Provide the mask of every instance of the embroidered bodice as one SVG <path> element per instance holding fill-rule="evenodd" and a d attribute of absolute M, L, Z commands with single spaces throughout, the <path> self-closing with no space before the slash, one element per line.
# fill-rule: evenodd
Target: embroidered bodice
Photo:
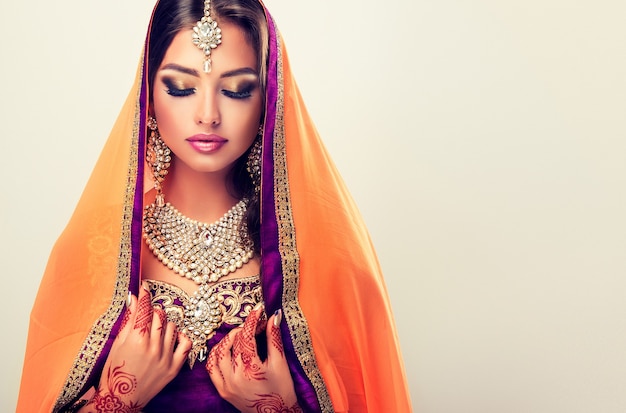
<path fill-rule="evenodd" d="M 205 355 L 201 355 L 198 349 L 202 346 L 196 337 L 192 351 L 190 362 L 185 364 L 175 379 L 166 386 L 144 409 L 145 413 L 162 412 L 205 412 L 209 411 L 230 412 L 238 412 L 235 408 L 219 396 L 207 373 Z M 257 275 L 244 278 L 228 280 L 216 283 L 207 290 L 215 300 L 221 315 L 221 321 L 216 329 L 212 331 L 206 341 L 206 347 L 209 352 L 228 332 L 242 323 L 257 303 L 262 301 L 260 277 Z M 184 328 L 186 311 L 194 310 L 193 297 L 178 287 L 162 281 L 146 280 L 152 297 L 152 304 L 165 310 L 168 320 L 176 323 L 180 331 Z"/>

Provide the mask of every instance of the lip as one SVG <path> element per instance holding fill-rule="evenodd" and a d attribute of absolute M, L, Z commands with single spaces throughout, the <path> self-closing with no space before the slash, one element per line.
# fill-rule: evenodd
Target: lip
<path fill-rule="evenodd" d="M 190 137 L 186 139 L 194 150 L 201 153 L 206 154 L 214 152 L 218 150 L 228 142 L 228 140 L 218 135 L 212 134 L 198 134 Z"/>

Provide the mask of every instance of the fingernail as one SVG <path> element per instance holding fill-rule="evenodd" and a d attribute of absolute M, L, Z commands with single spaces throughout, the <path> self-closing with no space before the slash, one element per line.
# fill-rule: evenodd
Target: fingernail
<path fill-rule="evenodd" d="M 264 302 L 259 302 L 253 309 L 252 311 L 256 311 L 264 307 Z"/>
<path fill-rule="evenodd" d="M 128 293 L 126 303 L 127 308 L 130 307 L 131 303 L 132 295 L 131 291 L 128 291 Z"/>
<path fill-rule="evenodd" d="M 278 309 L 274 314 L 275 317 L 273 322 L 275 327 L 279 327 L 282 320 L 282 310 L 280 309 Z"/>
<path fill-rule="evenodd" d="M 150 293 L 150 290 L 148 285 L 146 281 L 142 282 L 142 287 L 146 292 Z"/>

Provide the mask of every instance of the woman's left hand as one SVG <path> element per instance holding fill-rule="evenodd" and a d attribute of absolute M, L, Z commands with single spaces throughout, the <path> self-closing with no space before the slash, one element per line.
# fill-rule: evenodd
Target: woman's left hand
<path fill-rule="evenodd" d="M 280 331 L 280 325 L 282 318 L 281 309 L 268 320 L 266 329 L 268 354 L 266 360 L 262 361 L 257 352 L 255 333 L 264 310 L 261 305 L 252 311 L 241 326 L 233 330 L 220 341 L 211 351 L 207 363 L 207 369 L 213 382 L 221 397 L 229 402 L 242 412 L 255 412 L 276 411 L 288 413 L 299 413 L 303 411 L 298 405 L 293 383 L 285 356 Z"/>

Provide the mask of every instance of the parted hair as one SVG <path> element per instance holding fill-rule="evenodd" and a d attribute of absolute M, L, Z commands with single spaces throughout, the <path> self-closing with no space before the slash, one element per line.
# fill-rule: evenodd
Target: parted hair
<path fill-rule="evenodd" d="M 151 94 L 157 71 L 173 39 L 180 30 L 191 29 L 202 17 L 204 13 L 204 0 L 160 0 L 155 9 L 148 41 L 148 75 L 149 89 Z M 265 97 L 265 91 L 267 71 L 267 62 L 269 51 L 269 34 L 266 17 L 263 7 L 258 0 L 211 0 L 211 16 L 219 23 L 225 21 L 236 25 L 243 30 L 247 41 L 257 53 L 257 67 L 261 92 Z M 246 219 L 248 232 L 255 245 L 255 253 L 260 253 L 260 220 L 259 199 L 246 169 L 246 162 L 250 149 L 237 160 L 229 175 L 228 187 L 232 195 L 238 198 L 247 198 L 249 202 Z"/>

